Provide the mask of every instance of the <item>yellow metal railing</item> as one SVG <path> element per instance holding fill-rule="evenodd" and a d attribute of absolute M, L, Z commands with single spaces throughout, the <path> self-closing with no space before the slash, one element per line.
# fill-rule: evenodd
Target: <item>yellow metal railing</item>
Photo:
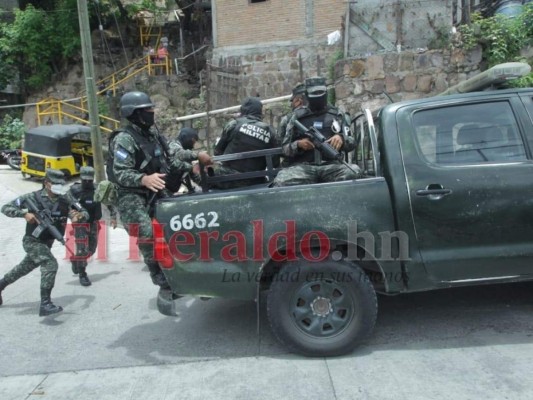
<path fill-rule="evenodd" d="M 72 123 L 89 124 L 88 117 L 88 111 L 84 108 L 75 105 L 65 101 L 53 98 L 48 98 L 37 103 L 37 111 L 38 125 L 57 123 L 59 124 Z M 118 129 L 120 125 L 120 121 L 114 119 L 103 115 L 99 115 L 100 123 L 100 129 L 105 132 L 109 133 L 116 129 Z"/>
<path fill-rule="evenodd" d="M 155 44 L 154 48 L 158 48 L 162 34 L 162 29 L 160 26 L 146 25 L 139 26 L 140 32 L 140 36 L 141 46 L 149 45 L 152 38 L 155 38 Z"/>
<path fill-rule="evenodd" d="M 144 72 L 151 76 L 156 75 L 170 75 L 172 72 L 172 66 L 171 61 L 168 55 L 160 57 L 156 55 L 149 55 L 133 62 L 109 76 L 96 82 L 97 88 L 97 95 L 109 95 L 116 96 L 121 85 L 125 82 Z M 88 124 L 88 108 L 87 104 L 86 89 L 79 94 L 78 106 L 73 102 L 68 102 L 54 98 L 49 98 L 37 103 L 37 111 L 38 125 L 50 123 L 64 123 L 65 119 L 70 120 L 70 123 L 77 123 Z M 109 132 L 119 127 L 120 122 L 104 115 L 99 115 L 102 130 Z"/>

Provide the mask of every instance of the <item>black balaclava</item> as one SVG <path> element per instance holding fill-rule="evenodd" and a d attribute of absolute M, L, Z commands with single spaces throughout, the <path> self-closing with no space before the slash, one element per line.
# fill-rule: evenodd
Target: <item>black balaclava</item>
<path fill-rule="evenodd" d="M 155 113 L 152 111 L 150 112 L 145 109 L 136 109 L 133 113 L 129 119 L 132 123 L 140 127 L 141 129 L 148 130 L 154 125 L 155 121 Z"/>
<path fill-rule="evenodd" d="M 197 131 L 193 128 L 185 127 L 186 128 L 182 128 L 178 136 L 178 139 L 182 146 L 185 150 L 192 150 L 194 147 L 195 142 L 199 139 Z"/>
<path fill-rule="evenodd" d="M 254 116 L 259 119 L 262 119 L 262 103 L 260 99 L 256 97 L 248 97 L 241 103 L 240 111 L 243 116 L 248 115 Z"/>
<path fill-rule="evenodd" d="M 325 109 L 327 105 L 327 94 L 326 90 L 313 90 L 311 87 L 307 94 L 308 106 L 310 110 L 315 112 L 320 111 Z"/>
<path fill-rule="evenodd" d="M 94 182 L 91 180 L 81 180 L 81 186 L 83 190 L 90 190 L 94 189 Z"/>

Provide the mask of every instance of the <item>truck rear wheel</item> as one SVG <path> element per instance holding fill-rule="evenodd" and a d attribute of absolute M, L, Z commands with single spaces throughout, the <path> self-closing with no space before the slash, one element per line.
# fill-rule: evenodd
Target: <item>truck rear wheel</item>
<path fill-rule="evenodd" d="M 377 298 L 372 284 L 360 267 L 341 262 L 328 261 L 319 263 L 296 263 L 285 266 L 274 278 L 267 299 L 267 311 L 271 329 L 278 340 L 292 351 L 308 356 L 336 356 L 351 352 L 359 343 L 370 335 L 375 324 L 377 313 Z"/>

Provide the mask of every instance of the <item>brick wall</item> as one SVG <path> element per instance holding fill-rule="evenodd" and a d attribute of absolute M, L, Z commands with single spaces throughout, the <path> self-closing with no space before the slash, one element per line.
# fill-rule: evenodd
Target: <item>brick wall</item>
<path fill-rule="evenodd" d="M 217 42 L 216 47 L 236 46 L 289 41 L 296 41 L 304 39 L 315 38 L 326 40 L 325 35 L 340 28 L 343 16 L 346 9 L 346 3 L 341 0 L 268 0 L 257 3 L 251 3 L 247 0 L 215 0 L 215 25 Z"/>

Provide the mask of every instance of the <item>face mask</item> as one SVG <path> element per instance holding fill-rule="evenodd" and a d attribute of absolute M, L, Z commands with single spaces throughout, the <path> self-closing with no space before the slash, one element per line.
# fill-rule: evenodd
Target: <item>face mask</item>
<path fill-rule="evenodd" d="M 155 114 L 152 110 L 152 112 L 144 111 L 146 110 L 141 110 L 139 114 L 140 118 L 140 122 L 146 127 L 148 128 L 154 125 L 155 119 Z"/>
<path fill-rule="evenodd" d="M 82 189 L 86 190 L 89 189 L 93 189 L 94 187 L 93 181 L 89 181 L 83 180 L 82 179 L 81 184 Z"/>
<path fill-rule="evenodd" d="M 183 148 L 186 150 L 191 150 L 193 149 L 195 144 L 195 140 L 193 139 L 189 140 L 187 140 L 183 142 L 182 143 Z"/>
<path fill-rule="evenodd" d="M 308 104 L 309 108 L 313 111 L 319 111 L 325 109 L 327 104 L 327 97 L 325 93 L 323 96 L 313 97 L 309 97 L 308 100 Z"/>
<path fill-rule="evenodd" d="M 63 195 L 67 193 L 68 191 L 68 187 L 62 184 L 52 184 L 50 188 L 50 190 L 53 194 L 58 195 Z"/>

